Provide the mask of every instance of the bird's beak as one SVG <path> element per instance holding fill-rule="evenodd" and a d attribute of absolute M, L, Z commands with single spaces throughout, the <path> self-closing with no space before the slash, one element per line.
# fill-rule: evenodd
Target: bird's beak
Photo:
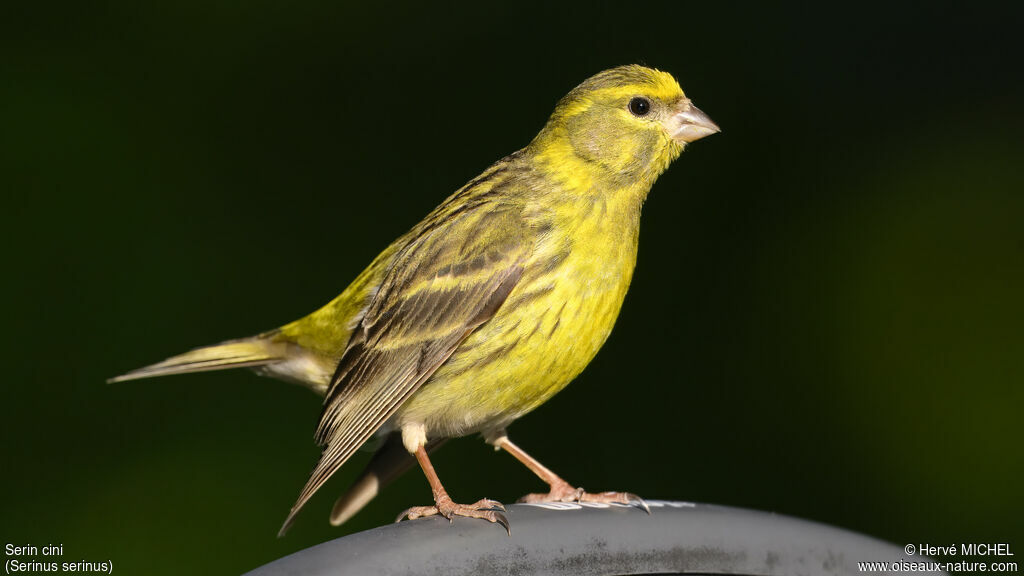
<path fill-rule="evenodd" d="M 666 124 L 669 133 L 674 140 L 680 143 L 689 143 L 710 135 L 720 132 L 720 128 L 704 113 L 700 110 L 688 99 L 683 99 L 677 107 L 677 113 L 670 117 Z"/>

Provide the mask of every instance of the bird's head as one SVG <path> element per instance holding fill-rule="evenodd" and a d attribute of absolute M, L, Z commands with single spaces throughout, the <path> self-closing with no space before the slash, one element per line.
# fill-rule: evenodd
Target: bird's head
<path fill-rule="evenodd" d="M 718 127 L 688 99 L 677 82 L 670 74 L 638 65 L 627 65 L 603 71 L 586 80 L 566 95 L 558 104 L 548 123 L 531 145 L 539 154 L 560 163 L 570 162 L 570 158 L 557 158 L 570 155 L 614 179 L 627 179 L 636 182 L 652 182 L 681 152 L 686 144 L 719 131 Z"/>

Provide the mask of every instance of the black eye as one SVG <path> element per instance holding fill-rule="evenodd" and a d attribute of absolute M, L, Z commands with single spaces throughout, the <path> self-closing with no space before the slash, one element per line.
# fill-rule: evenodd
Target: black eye
<path fill-rule="evenodd" d="M 633 115 L 638 116 L 646 116 L 650 111 L 651 105 L 648 99 L 641 97 L 633 97 L 628 104 L 628 108 Z"/>

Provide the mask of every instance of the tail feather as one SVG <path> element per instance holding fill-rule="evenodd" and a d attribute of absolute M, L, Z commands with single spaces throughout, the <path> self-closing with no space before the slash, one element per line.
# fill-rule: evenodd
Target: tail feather
<path fill-rule="evenodd" d="M 286 358 L 286 344 L 261 337 L 229 341 L 218 344 L 199 348 L 167 359 L 161 362 L 131 371 L 125 374 L 108 379 L 107 383 L 113 383 L 159 376 L 189 373 L 243 367 L 256 367 L 278 362 Z"/>

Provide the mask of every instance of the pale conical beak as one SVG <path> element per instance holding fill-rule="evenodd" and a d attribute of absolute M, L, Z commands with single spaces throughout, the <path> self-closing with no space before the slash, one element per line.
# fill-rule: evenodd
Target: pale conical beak
<path fill-rule="evenodd" d="M 681 143 L 689 143 L 710 135 L 720 132 L 720 128 L 704 113 L 692 104 L 691 100 L 685 99 L 680 103 L 679 112 L 672 116 L 668 123 L 669 132 L 673 139 Z"/>

